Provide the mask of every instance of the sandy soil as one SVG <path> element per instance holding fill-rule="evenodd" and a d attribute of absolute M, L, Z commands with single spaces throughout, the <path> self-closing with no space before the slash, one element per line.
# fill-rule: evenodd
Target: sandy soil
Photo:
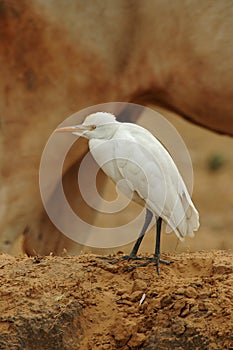
<path fill-rule="evenodd" d="M 170 266 L 161 265 L 161 274 L 157 275 L 155 266 L 139 267 L 130 271 L 130 267 L 135 266 L 136 262 L 120 262 L 114 264 L 91 255 L 55 257 L 51 256 L 43 258 L 14 257 L 6 255 L 0 255 L 0 349 L 24 350 L 101 349 L 109 350 L 120 349 L 177 349 L 202 350 L 233 349 L 233 289 L 233 253 L 228 251 L 213 251 L 209 252 L 168 254 L 163 257 L 174 261 Z"/>

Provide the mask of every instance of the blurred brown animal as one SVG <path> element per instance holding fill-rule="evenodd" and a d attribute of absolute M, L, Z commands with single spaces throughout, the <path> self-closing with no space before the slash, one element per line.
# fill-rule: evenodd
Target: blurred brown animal
<path fill-rule="evenodd" d="M 149 1 L 101 0 L 93 1 L 69 0 L 34 0 L 30 2 L 23 0 L 0 0 L 0 155 L 1 159 L 0 218 L 0 251 L 11 251 L 16 237 L 24 232 L 27 238 L 25 248 L 30 253 L 37 252 L 43 254 L 53 251 L 59 253 L 67 243 L 48 220 L 41 203 L 38 185 L 38 170 L 41 154 L 47 139 L 56 126 L 69 115 L 87 106 L 99 103 L 113 101 L 128 101 L 158 104 L 176 112 L 193 122 L 218 132 L 233 135 L 232 113 L 233 109 L 233 60 L 232 40 L 233 24 L 233 4 L 231 0 L 204 1 L 190 0 L 177 1 L 159 0 Z M 83 145 L 77 158 L 81 157 L 85 149 Z"/>

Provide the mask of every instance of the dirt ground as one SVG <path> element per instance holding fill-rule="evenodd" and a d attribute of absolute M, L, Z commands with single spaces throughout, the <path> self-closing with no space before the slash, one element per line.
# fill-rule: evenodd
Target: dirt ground
<path fill-rule="evenodd" d="M 1 278 L 0 295 L 0 350 L 41 350 L 112 349 L 177 349 L 202 350 L 233 349 L 233 289 L 233 253 L 228 251 L 211 251 L 190 253 L 168 254 L 162 256 L 174 262 L 169 266 L 161 265 L 161 275 L 157 275 L 155 266 L 151 264 L 146 267 L 131 269 L 137 262 L 128 261 L 112 264 L 93 255 L 84 255 L 77 257 L 57 257 L 51 256 L 42 258 L 14 257 L 7 255 L 0 255 L 0 274 Z"/>

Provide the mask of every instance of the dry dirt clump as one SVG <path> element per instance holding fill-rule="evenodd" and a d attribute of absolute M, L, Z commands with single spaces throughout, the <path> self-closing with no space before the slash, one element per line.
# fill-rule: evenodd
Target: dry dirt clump
<path fill-rule="evenodd" d="M 225 251 L 195 253 L 169 254 L 165 257 L 175 262 L 169 266 L 161 266 L 161 273 L 159 277 L 153 264 L 128 271 L 136 262 L 121 262 L 114 265 L 93 255 L 84 255 L 77 257 L 55 257 L 17 258 L 6 255 L 0 255 L 0 349 L 19 350 L 53 350 L 101 349 L 105 350 L 116 349 L 159 349 L 177 349 L 202 350 L 233 349 L 233 253 Z"/>

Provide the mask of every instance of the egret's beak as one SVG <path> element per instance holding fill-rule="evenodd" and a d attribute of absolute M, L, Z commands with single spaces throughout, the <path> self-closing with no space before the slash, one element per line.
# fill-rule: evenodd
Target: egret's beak
<path fill-rule="evenodd" d="M 72 126 L 57 128 L 54 132 L 61 133 L 65 132 L 78 133 L 82 134 L 85 131 L 90 131 L 95 129 L 95 126 L 93 125 L 87 125 L 79 124 L 81 125 Z"/>

